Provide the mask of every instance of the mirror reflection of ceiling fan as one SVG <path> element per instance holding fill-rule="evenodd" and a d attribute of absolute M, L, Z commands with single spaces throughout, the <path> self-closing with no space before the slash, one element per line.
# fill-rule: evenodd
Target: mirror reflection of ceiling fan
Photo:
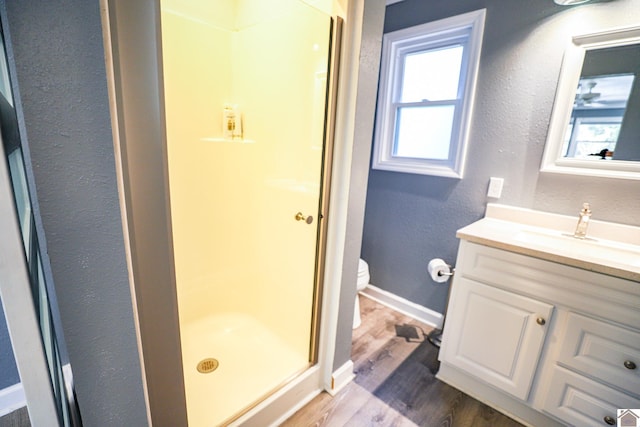
<path fill-rule="evenodd" d="M 626 73 L 627 74 L 612 75 L 582 76 L 579 81 L 574 100 L 574 109 L 625 109 L 628 101 L 632 87 L 635 78 L 634 74 Z"/>
<path fill-rule="evenodd" d="M 594 103 L 602 94 L 598 92 L 593 92 L 594 87 L 598 84 L 594 81 L 587 81 L 583 83 L 582 82 L 578 85 L 578 89 L 575 98 L 575 104 L 578 106 L 582 106 L 586 105 L 595 106 Z"/>

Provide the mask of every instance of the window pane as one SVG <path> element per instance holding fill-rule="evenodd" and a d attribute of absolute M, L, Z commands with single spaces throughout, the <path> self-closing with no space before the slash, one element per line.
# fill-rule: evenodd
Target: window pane
<path fill-rule="evenodd" d="M 424 51 L 406 55 L 404 62 L 404 71 L 400 102 L 411 102 L 447 100 L 457 99 L 460 70 L 462 61 L 463 45 L 454 45 L 449 47 Z"/>
<path fill-rule="evenodd" d="M 393 152 L 393 156 L 400 157 L 445 160 L 449 159 L 449 151 L 455 106 L 451 105 L 443 106 L 411 107 L 402 107 L 397 109 L 396 134 L 396 141 Z"/>

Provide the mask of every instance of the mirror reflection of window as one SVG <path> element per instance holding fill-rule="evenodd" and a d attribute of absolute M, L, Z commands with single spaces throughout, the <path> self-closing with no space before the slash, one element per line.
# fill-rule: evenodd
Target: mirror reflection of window
<path fill-rule="evenodd" d="M 625 112 L 635 77 L 632 73 L 620 75 L 588 76 L 581 78 L 577 87 L 571 119 L 566 133 L 562 152 L 565 157 L 586 159 L 593 158 L 609 160 L 614 157 L 616 145 L 624 117 Z"/>

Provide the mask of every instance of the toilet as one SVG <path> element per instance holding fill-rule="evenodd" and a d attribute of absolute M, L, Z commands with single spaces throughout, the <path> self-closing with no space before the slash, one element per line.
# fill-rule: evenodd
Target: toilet
<path fill-rule="evenodd" d="M 369 283 L 370 277 L 368 264 L 363 260 L 359 258 L 357 281 L 357 292 L 362 291 Z M 360 307 L 359 304 L 358 294 L 356 294 L 355 303 L 353 325 L 354 329 L 361 325 Z"/>

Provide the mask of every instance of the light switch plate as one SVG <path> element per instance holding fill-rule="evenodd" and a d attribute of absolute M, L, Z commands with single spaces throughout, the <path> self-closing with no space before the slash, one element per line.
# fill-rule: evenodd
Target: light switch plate
<path fill-rule="evenodd" d="M 504 178 L 491 177 L 490 180 L 487 195 L 488 197 L 493 198 L 499 199 L 501 196 L 504 182 Z"/>

